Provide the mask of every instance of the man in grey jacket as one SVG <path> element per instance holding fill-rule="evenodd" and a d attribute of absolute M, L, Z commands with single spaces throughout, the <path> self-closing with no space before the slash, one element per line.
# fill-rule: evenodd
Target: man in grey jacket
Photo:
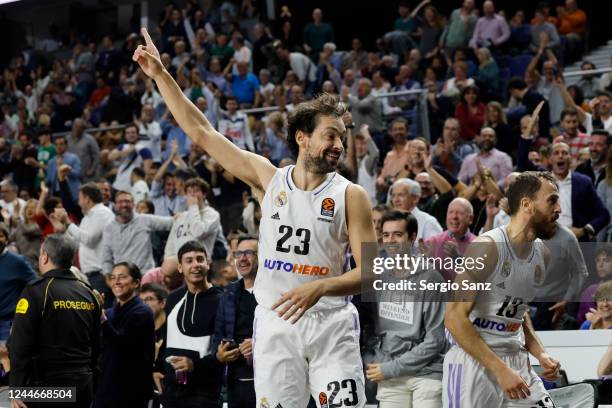
<path fill-rule="evenodd" d="M 151 240 L 149 234 L 153 231 L 169 231 L 173 224 L 173 218 L 146 214 L 135 214 L 133 198 L 130 192 L 120 191 L 116 193 L 114 207 L 116 214 L 115 219 L 105 227 L 103 234 L 102 267 L 102 272 L 106 277 L 111 272 L 114 264 L 124 261 L 130 261 L 137 265 L 141 271 L 146 271 L 155 267 L 153 256 Z"/>
<path fill-rule="evenodd" d="M 376 308 L 376 334 L 380 343 L 377 353 L 378 361 L 367 365 L 366 376 L 369 380 L 378 383 L 377 397 L 381 408 L 417 407 L 422 408 L 437 408 L 442 406 L 442 363 L 446 345 L 444 333 L 444 315 L 445 311 L 444 294 L 438 291 L 419 289 L 421 280 L 430 283 L 442 283 L 443 279 L 439 273 L 424 264 L 414 270 L 393 270 L 385 280 L 414 282 L 414 290 L 401 291 L 397 290 L 380 293 L 381 299 Z M 387 254 L 392 257 L 407 255 L 415 259 L 419 257 L 412 250 L 418 227 L 417 220 L 413 215 L 395 210 L 384 212 L 382 219 L 383 240 Z"/>

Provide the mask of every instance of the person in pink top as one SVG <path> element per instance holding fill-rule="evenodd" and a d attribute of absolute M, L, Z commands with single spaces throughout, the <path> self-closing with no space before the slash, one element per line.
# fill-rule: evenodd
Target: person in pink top
<path fill-rule="evenodd" d="M 181 286 L 183 282 L 183 278 L 178 269 L 178 262 L 176 256 L 171 256 L 165 258 L 160 267 L 154 268 L 146 272 L 142 278 L 141 284 L 151 283 L 155 283 L 159 284 L 165 288 L 170 292 Z"/>
<path fill-rule="evenodd" d="M 443 258 L 450 257 L 454 258 L 462 256 L 467 247 L 477 236 L 468 231 L 473 219 L 473 208 L 470 202 L 464 198 L 458 197 L 453 200 L 449 205 L 447 210 L 446 223 L 447 229 L 440 233 L 432 236 L 425 240 L 426 254 L 430 257 L 438 257 Z M 445 279 L 454 281 L 456 274 L 453 270 L 439 270 Z"/>

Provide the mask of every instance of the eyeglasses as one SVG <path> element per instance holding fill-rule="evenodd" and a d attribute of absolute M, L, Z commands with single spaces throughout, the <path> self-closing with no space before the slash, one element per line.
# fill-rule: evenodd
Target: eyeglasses
<path fill-rule="evenodd" d="M 245 256 L 249 257 L 253 257 L 256 253 L 256 251 L 250 250 L 246 250 L 244 251 L 234 251 L 234 257 L 237 259 L 244 255 Z"/>

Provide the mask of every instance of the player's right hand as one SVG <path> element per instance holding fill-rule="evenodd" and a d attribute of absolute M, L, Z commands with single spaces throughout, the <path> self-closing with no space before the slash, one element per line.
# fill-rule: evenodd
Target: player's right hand
<path fill-rule="evenodd" d="M 526 399 L 530 394 L 529 386 L 527 384 L 518 372 L 508 367 L 507 368 L 495 376 L 499 385 L 507 396 L 512 400 L 521 399 Z"/>
<path fill-rule="evenodd" d="M 145 45 L 138 45 L 133 55 L 133 60 L 137 62 L 145 74 L 153 79 L 154 79 L 163 72 L 164 67 L 161 61 L 160 53 L 155 46 L 146 28 L 142 28 L 141 32 L 145 40 Z"/>

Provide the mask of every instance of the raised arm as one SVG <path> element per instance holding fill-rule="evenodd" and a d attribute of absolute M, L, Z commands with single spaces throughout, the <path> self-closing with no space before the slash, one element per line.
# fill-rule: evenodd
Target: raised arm
<path fill-rule="evenodd" d="M 161 62 L 159 53 L 146 29 L 142 28 L 142 33 L 146 41 L 146 46 L 139 45 L 133 56 L 145 74 L 154 79 L 166 104 L 181 128 L 185 131 L 192 141 L 201 147 L 219 162 L 230 172 L 251 186 L 265 190 L 276 169 L 267 159 L 252 153 L 241 150 L 224 136 L 215 130 L 203 114 L 181 91 L 179 87 Z"/>

